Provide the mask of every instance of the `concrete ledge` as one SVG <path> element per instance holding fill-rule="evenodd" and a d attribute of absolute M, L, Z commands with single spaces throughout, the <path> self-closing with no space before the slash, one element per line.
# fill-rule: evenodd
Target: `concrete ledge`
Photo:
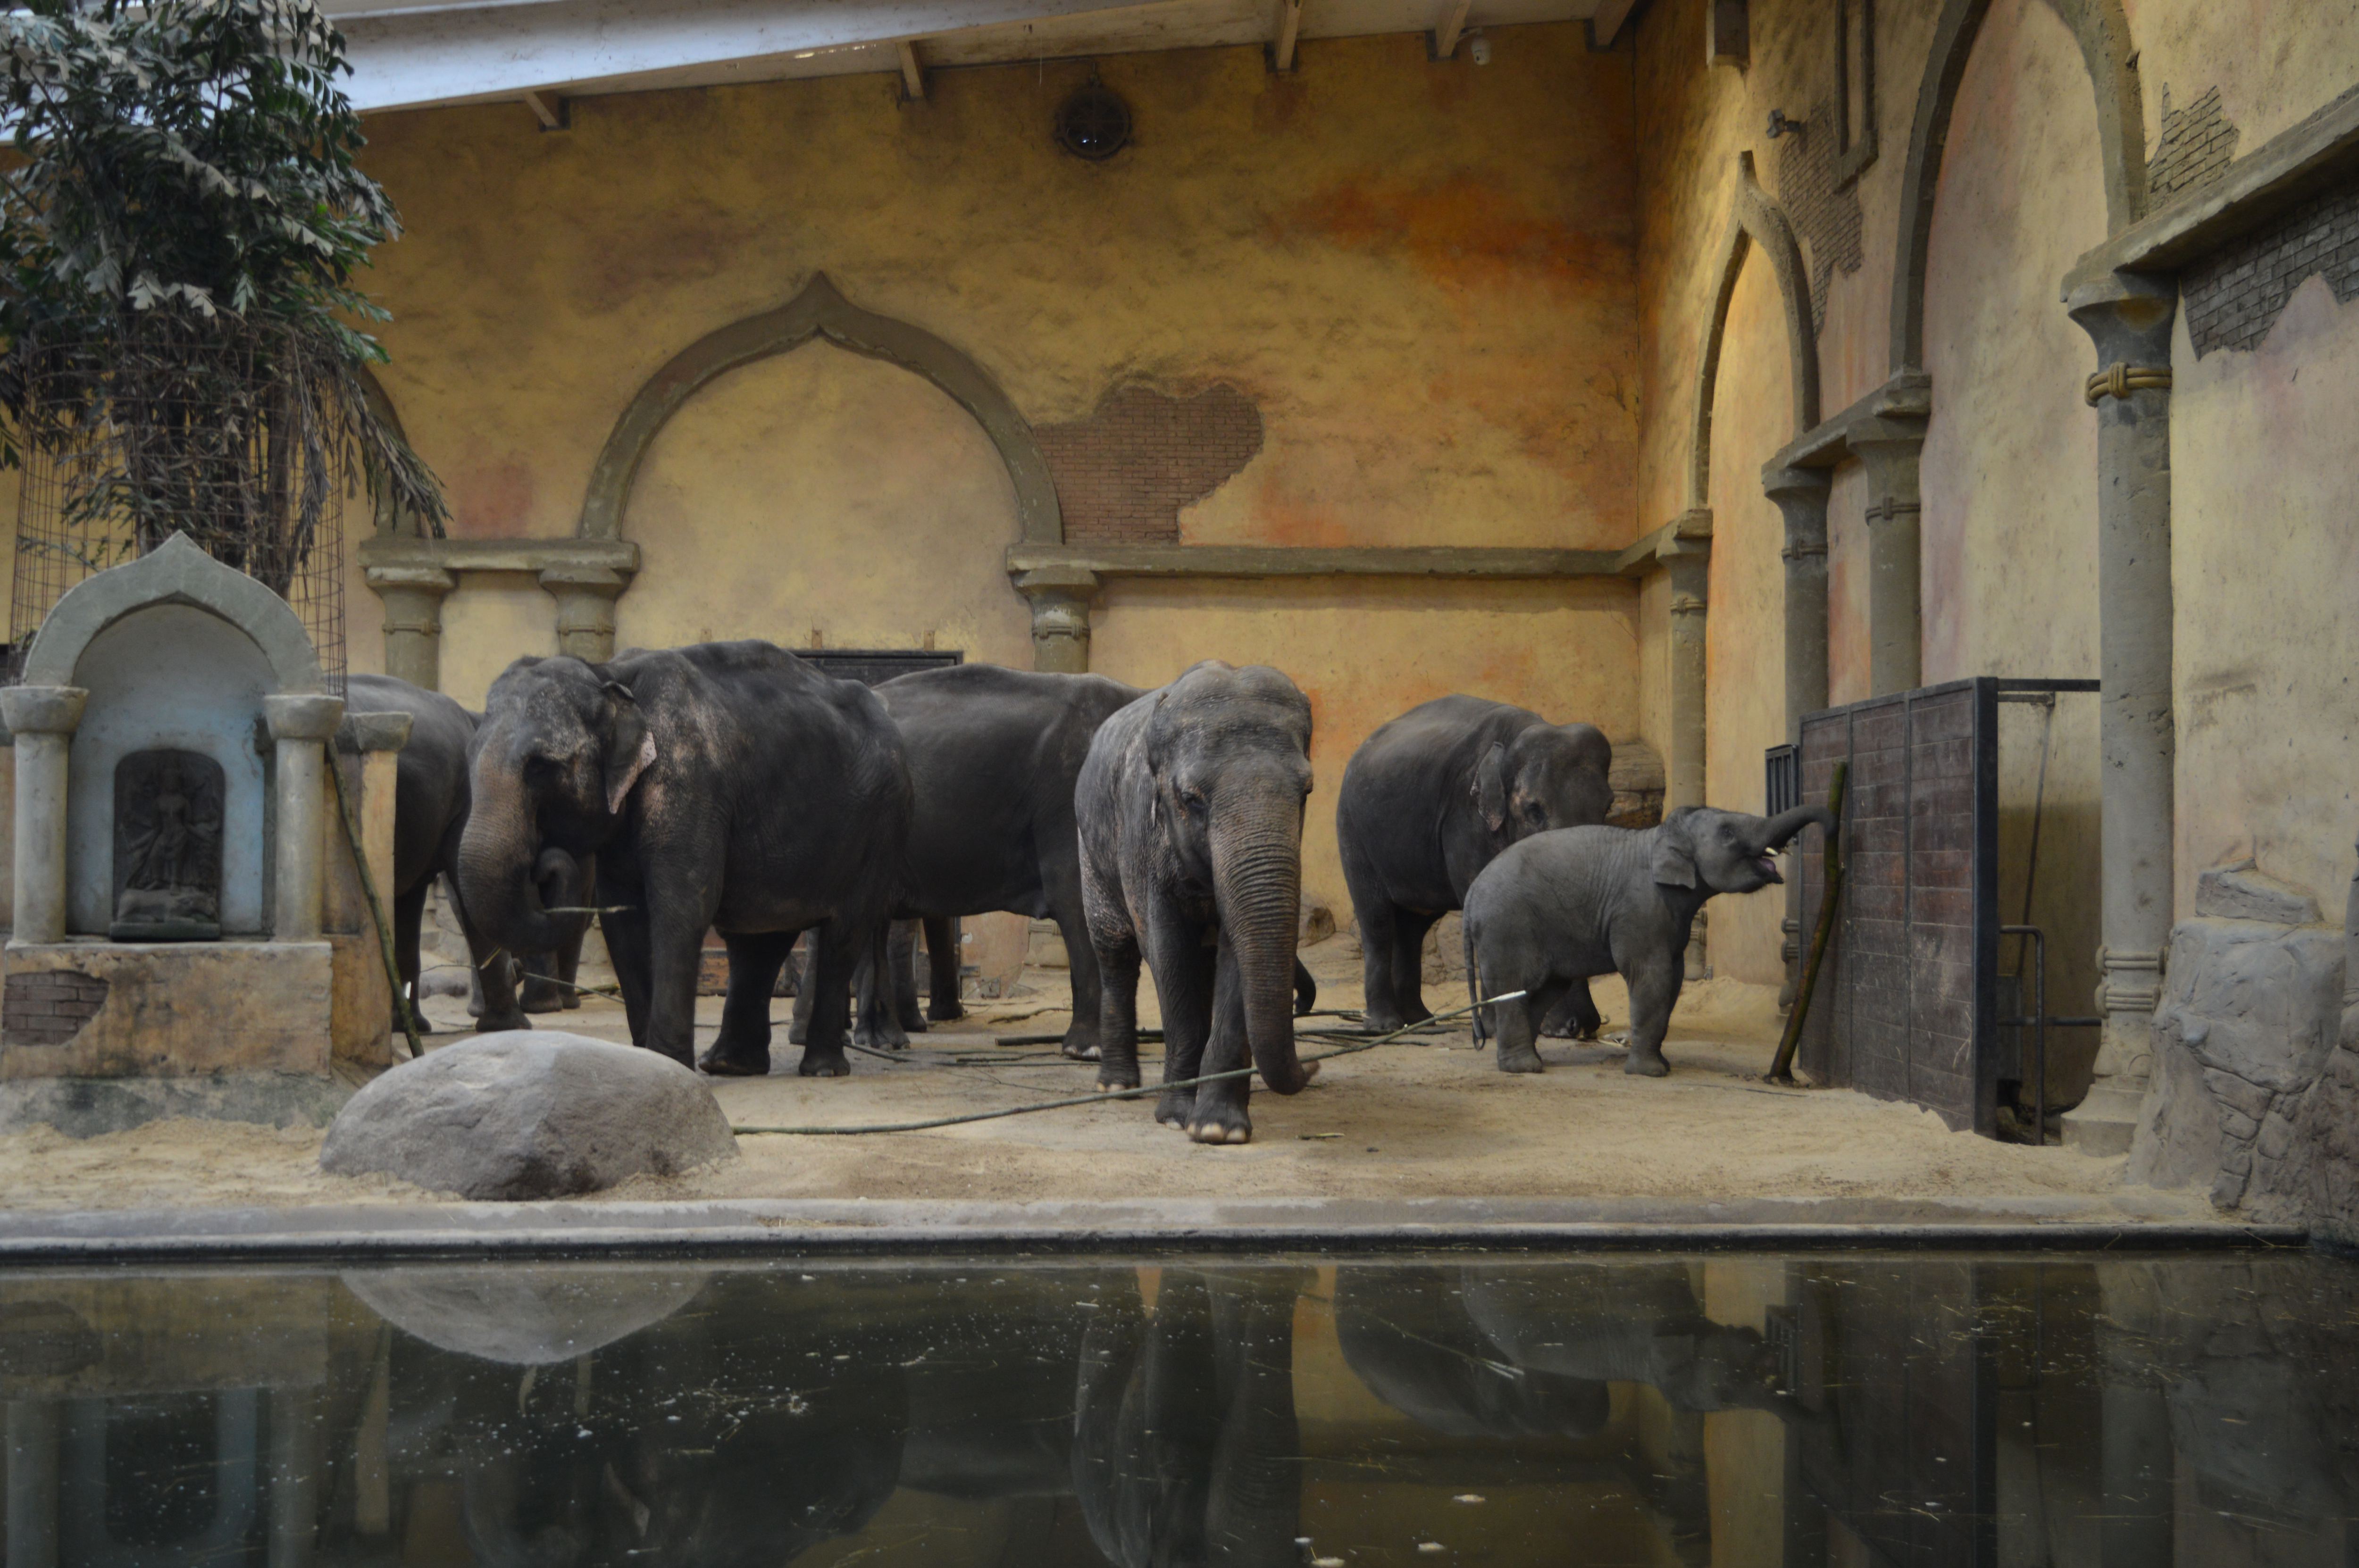
<path fill-rule="evenodd" d="M 1017 544 L 1007 550 L 1005 568 L 1012 578 L 1051 568 L 1086 572 L 1100 578 L 1244 579 L 1317 577 L 1397 577 L 1487 579 L 1546 579 L 1618 577 L 1621 551 L 1460 546 L 1412 547 L 1353 546 L 1315 547 L 1144 545 L 1140 546 Z"/>
<path fill-rule="evenodd" d="M 2161 1195 L 2125 1194 L 2103 1203 L 2069 1199 L 1927 1200 L 1782 1199 L 1685 1203 L 1647 1200 L 1142 1200 L 1125 1202 L 958 1203 L 838 1200 L 723 1200 L 668 1203 L 550 1203 L 0 1214 L 0 1260 L 12 1264 L 684 1255 L 845 1255 L 1017 1250 L 1077 1254 L 1241 1251 L 1431 1251 L 1470 1248 L 1602 1250 L 2167 1250 L 2301 1247 L 2304 1228 L 2188 1219 L 2185 1202 Z"/>
<path fill-rule="evenodd" d="M 628 540 L 571 537 L 476 539 L 379 535 L 360 540 L 355 549 L 360 564 L 366 568 L 400 571 L 496 572 L 538 573 L 547 569 L 599 568 L 620 573 L 636 573 L 639 565 L 639 546 Z"/>

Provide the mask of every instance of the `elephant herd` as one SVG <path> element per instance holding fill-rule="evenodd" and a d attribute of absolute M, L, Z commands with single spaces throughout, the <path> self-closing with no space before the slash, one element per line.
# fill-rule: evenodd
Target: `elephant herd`
<path fill-rule="evenodd" d="M 1296 956 L 1302 826 L 1312 783 L 1310 701 L 1282 672 L 1204 661 L 1153 692 L 1102 677 L 967 665 L 909 674 L 872 687 L 835 677 L 769 643 L 745 641 L 627 653 L 597 665 L 567 656 L 519 658 L 493 684 L 483 716 L 387 677 L 353 676 L 353 704 L 412 713 L 397 806 L 396 941 L 405 985 L 418 979 L 418 925 L 429 883 L 446 875 L 484 989 L 482 1029 L 522 1028 L 526 1008 L 560 1005 L 588 919 L 600 919 L 635 1043 L 719 1076 L 769 1072 L 772 989 L 799 935 L 812 933 L 796 1027 L 803 1076 L 843 1076 L 854 978 L 863 972 L 864 1025 L 887 1044 L 920 1027 L 907 961 L 890 962 L 894 922 L 925 921 L 935 966 L 932 1017 L 959 1016 L 949 920 L 996 910 L 1053 919 L 1065 937 L 1074 1000 L 1065 1054 L 1098 1062 L 1102 1090 L 1139 1087 L 1136 1003 L 1141 961 L 1153 975 L 1164 1021 L 1166 1087 L 1154 1114 L 1201 1143 L 1249 1140 L 1247 1065 L 1273 1092 L 1298 1093 L 1317 1069 L 1298 1057 L 1293 1020 L 1316 994 Z M 1767 817 L 1684 807 L 1650 830 L 1609 827 L 1611 745 L 1597 729 L 1462 695 L 1427 702 L 1375 730 L 1345 769 L 1335 820 L 1364 955 L 1367 1026 L 1390 1032 L 1431 1016 L 1418 990 L 1420 946 L 1442 913 L 1464 909 L 1469 971 L 1506 1071 L 1538 1072 L 1537 1033 L 1595 1036 L 1589 978 L 1618 971 L 1631 983 L 1630 1071 L 1655 1074 L 1693 918 L 1705 898 L 1780 881 L 1771 855 L 1823 810 Z M 730 980 L 716 1039 L 693 1056 L 698 967 L 708 929 L 727 945 Z M 517 955 L 539 994 L 515 997 L 499 954 Z"/>

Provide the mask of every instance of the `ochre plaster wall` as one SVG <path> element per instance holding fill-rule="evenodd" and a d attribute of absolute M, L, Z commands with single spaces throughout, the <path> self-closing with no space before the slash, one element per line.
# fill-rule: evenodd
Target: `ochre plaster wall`
<path fill-rule="evenodd" d="M 1783 517 L 1761 491 L 1760 466 L 1793 434 L 1785 322 L 1771 266 L 1757 252 L 1747 260 L 1731 304 L 1715 401 L 1710 494 L 1714 519 L 1707 629 L 1707 801 L 1726 808 L 1759 812 L 1766 805 L 1763 752 L 1785 740 Z M 1773 985 L 1782 979 L 1783 892 L 1772 890 L 1756 896 L 1718 899 L 1710 906 L 1709 949 L 1714 974 Z"/>
<path fill-rule="evenodd" d="M 1349 755 L 1375 727 L 1417 703 L 1453 692 L 1510 693 L 1555 721 L 1586 720 L 1620 739 L 1635 728 L 1636 595 L 1625 584 L 1611 580 L 1573 584 L 1455 585 L 1125 582 L 1108 592 L 1093 620 L 1093 669 L 1144 687 L 1162 685 L 1208 654 L 1237 665 L 1267 664 L 1289 673 L 1312 703 L 1314 784 L 1305 825 L 1303 885 L 1306 895 L 1323 899 L 1342 919 L 1351 911 L 1336 850 L 1333 815 L 1337 790 Z"/>
<path fill-rule="evenodd" d="M 2199 0 L 2122 0 L 2139 54 L 2148 151 L 2160 137 L 2163 87 L 2169 88 L 2174 108 L 2185 108 L 2216 85 L 2223 115 L 2243 132 L 2241 153 L 2288 128 L 2354 85 L 2354 62 L 2359 62 L 2359 5 L 2350 0 L 2242 0 L 2234 5 L 2206 5 Z"/>
<path fill-rule="evenodd" d="M 1993 0 L 1960 84 L 1935 201 L 1926 289 L 1926 367 L 1934 378 L 1935 410 L 1921 454 L 1924 678 L 1928 685 L 1973 675 L 2091 678 L 2099 674 L 2095 418 L 2082 396 L 2091 343 L 2060 307 L 2058 279 L 2106 233 L 2096 118 L 2077 44 L 2045 0 Z M 2010 705 L 2000 709 L 2000 903 L 2005 922 L 2038 925 L 2049 937 L 2049 1010 L 2084 1014 L 2096 983 L 2101 873 L 2097 699 L 2065 695 L 2052 711 Z M 2093 1030 L 2050 1036 L 2051 1090 L 2077 1097 L 2098 1040 Z M 2012 941 L 2001 946 L 2002 973 L 2019 967 Z"/>
<path fill-rule="evenodd" d="M 2359 405 L 2359 301 L 2338 305 L 2322 277 L 2303 283 L 2256 351 L 2219 351 L 2195 359 L 2182 319 L 2174 352 L 2173 470 L 2178 836 L 2175 862 L 2178 914 L 2191 914 L 2195 878 L 2204 868 L 2252 855 L 2266 871 L 2310 890 L 2331 922 L 2339 920 L 2353 867 L 2354 756 L 2359 756 L 2359 635 L 2352 607 L 2359 602 L 2359 475 L 2353 468 L 2352 409 Z"/>
<path fill-rule="evenodd" d="M 514 105 L 424 112 L 373 119 L 368 163 L 401 206 L 409 233 L 384 253 L 371 288 L 395 311 L 384 382 L 419 448 L 444 476 L 459 535 L 560 535 L 571 532 L 593 458 L 624 404 L 666 358 L 704 332 L 781 302 L 822 269 L 860 306 L 924 326 L 976 357 L 1036 425 L 1085 416 L 1111 387 L 1140 381 L 1180 395 L 1225 381 L 1257 403 L 1266 434 L 1260 457 L 1182 520 L 1190 542 L 1617 546 L 1632 536 L 1636 398 L 1630 59 L 1589 52 L 1577 26 L 1501 29 L 1488 68 L 1433 66 L 1410 37 L 1322 44 L 1314 70 L 1274 78 L 1247 49 L 1108 58 L 1101 73 L 1133 103 L 1136 145 L 1103 167 L 1061 155 L 1047 135 L 1051 110 L 1089 70 L 1076 62 L 944 72 L 926 103 L 897 108 L 890 80 L 850 78 L 581 100 L 569 132 L 541 135 Z"/>

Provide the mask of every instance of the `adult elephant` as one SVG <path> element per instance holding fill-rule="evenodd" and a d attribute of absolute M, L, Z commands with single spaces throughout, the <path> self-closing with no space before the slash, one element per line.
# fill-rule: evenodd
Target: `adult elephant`
<path fill-rule="evenodd" d="M 1588 723 L 1554 725 L 1526 708 L 1456 694 L 1429 701 L 1379 727 L 1356 751 L 1345 769 L 1336 809 L 1340 852 L 1362 944 L 1365 1020 L 1372 1031 L 1392 1031 L 1431 1016 L 1421 997 L 1420 967 L 1424 937 L 1442 914 L 1462 908 L 1472 882 L 1502 850 L 1535 832 L 1606 821 L 1613 806 L 1611 743 Z M 1571 1028 L 1552 1019 L 1553 1029 L 1592 1039 L 1600 1021 L 1584 986 L 1568 999 Z"/>
<path fill-rule="evenodd" d="M 1343 1268 L 1337 1275 L 1333 1300 L 1338 1341 L 1347 1365 L 1380 1400 L 1433 1431 L 1454 1437 L 1492 1438 L 1544 1437 L 1585 1439 L 1605 1427 L 1611 1413 L 1610 1389 L 1601 1378 L 1533 1371 L 1506 1358 L 1496 1343 L 1469 1317 L 1459 1270 L 1389 1262 Z"/>
<path fill-rule="evenodd" d="M 1114 713 L 1097 731 L 1075 787 L 1087 925 L 1103 978 L 1100 1088 L 1137 1087 L 1136 992 L 1142 953 L 1152 970 L 1164 1020 L 1166 1085 L 1242 1067 L 1248 1054 L 1273 1092 L 1298 1093 L 1310 1079 L 1296 1054 L 1292 1007 L 1299 917 L 1300 837 L 1305 802 L 1311 787 L 1310 703 L 1278 670 L 1206 661 Z M 1249 1141 L 1248 1082 L 1243 1076 L 1194 1089 L 1165 1088 L 1155 1117 L 1201 1142 Z"/>
<path fill-rule="evenodd" d="M 537 877 L 549 851 L 596 861 L 596 897 L 635 1043 L 691 1062 L 696 983 L 703 932 L 717 927 L 730 948 L 732 981 L 718 1037 L 699 1065 L 711 1073 L 744 1076 L 769 1070 L 769 989 L 798 933 L 814 927 L 864 934 L 876 930 L 897 876 L 912 806 L 897 731 L 866 686 L 830 677 L 770 643 L 746 641 L 628 653 L 597 666 L 571 657 L 518 659 L 495 683 L 472 749 L 473 806 L 460 849 L 460 882 L 466 905 L 493 937 L 525 951 L 546 946 L 554 931 Z M 845 1076 L 845 1004 L 853 943 L 824 943 L 811 1032 L 798 1069 L 804 1076 Z"/>
<path fill-rule="evenodd" d="M 1543 1070 L 1534 1042 L 1535 1023 L 1590 977 L 1618 972 L 1627 982 L 1632 1017 L 1625 1071 L 1659 1077 L 1669 1071 L 1660 1048 L 1684 979 L 1684 958 L 1694 918 L 1705 902 L 1720 892 L 1745 893 L 1782 881 L 1773 856 L 1810 823 L 1831 831 L 1835 821 L 1825 806 L 1805 806 L 1768 817 L 1699 806 L 1679 807 L 1654 829 L 1637 830 L 1593 826 L 1539 834 L 1508 848 L 1477 879 L 1466 896 L 1464 927 L 1471 996 L 1522 994 L 1487 1009 L 1497 1019 L 1497 1067 L 1509 1073 Z M 1476 1033 L 1484 1033 L 1483 1011 L 1476 1011 Z"/>
<path fill-rule="evenodd" d="M 386 676 L 361 674 L 347 677 L 347 707 L 354 712 L 403 712 L 413 720 L 409 739 L 397 756 L 391 914 L 398 974 L 406 995 L 419 1001 L 420 931 L 426 902 L 436 876 L 448 876 L 455 887 L 459 848 L 471 808 L 468 752 L 478 717 L 447 696 Z M 561 917 L 552 923 L 560 937 L 552 953 L 523 956 L 524 984 L 520 997 L 509 964 L 493 961 L 502 950 L 482 935 L 462 903 L 457 912 L 470 955 L 481 1032 L 527 1028 L 526 1014 L 579 1006 L 571 989 L 589 917 Z M 581 903 L 588 881 L 571 865 L 554 862 L 539 870 L 548 902 L 561 907 Z M 430 1033 L 420 1010 L 417 1021 L 421 1033 Z M 395 1029 L 404 1026 L 397 1006 Z"/>
<path fill-rule="evenodd" d="M 960 1018 L 958 957 L 948 923 L 955 917 L 1000 911 L 1053 919 L 1065 939 L 1073 1014 L 1062 1044 L 1065 1055 L 1085 1060 L 1097 1057 L 1101 979 L 1083 916 L 1073 790 L 1092 741 L 1103 721 L 1143 693 L 1103 676 L 1036 673 L 975 664 L 910 673 L 873 688 L 898 730 L 915 795 L 904 874 L 891 911 L 897 920 L 926 922 L 931 972 L 930 1019 L 940 1022 Z M 864 1024 L 868 1037 L 897 1044 L 893 1022 L 920 1029 L 905 933 L 896 933 L 889 988 L 864 987 Z M 817 987 L 802 987 L 795 1007 L 798 1027 L 806 1027 Z"/>

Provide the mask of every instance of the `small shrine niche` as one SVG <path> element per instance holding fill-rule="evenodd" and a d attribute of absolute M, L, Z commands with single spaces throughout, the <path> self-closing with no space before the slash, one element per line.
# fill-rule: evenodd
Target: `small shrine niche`
<path fill-rule="evenodd" d="M 116 765 L 114 793 L 114 917 L 107 934 L 114 941 L 211 941 L 221 937 L 222 835 L 224 818 L 225 776 L 220 764 L 201 752 L 176 749 L 156 749 L 127 754 Z"/>

